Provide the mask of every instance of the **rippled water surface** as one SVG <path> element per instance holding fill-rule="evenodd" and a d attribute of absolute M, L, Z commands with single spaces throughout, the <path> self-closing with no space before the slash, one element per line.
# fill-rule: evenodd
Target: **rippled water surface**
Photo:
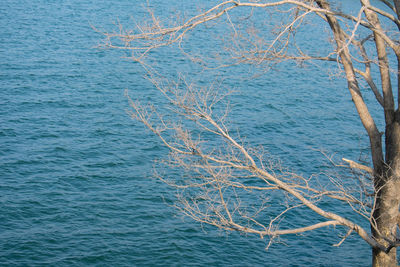
<path fill-rule="evenodd" d="M 127 87 L 132 95 L 157 101 L 157 95 L 149 82 L 144 79 L 142 67 L 123 58 L 120 52 L 94 48 L 103 38 L 90 26 L 111 29 L 116 20 L 128 22 L 131 14 L 139 13 L 138 5 L 146 1 L 114 0 L 110 1 L 78 0 L 56 1 L 3 0 L 0 6 L 0 187 L 0 265 L 21 266 L 86 266 L 90 265 L 109 266 L 322 266 L 365 266 L 370 264 L 370 249 L 356 237 L 351 237 L 339 248 L 331 246 L 340 241 L 339 232 L 325 229 L 300 236 L 289 236 L 265 252 L 266 242 L 256 237 L 225 233 L 193 222 L 165 204 L 175 193 L 151 175 L 152 161 L 167 152 L 155 138 L 139 124 L 131 120 L 124 110 L 129 106 L 123 92 Z M 250 142 L 261 145 L 291 168 L 306 175 L 323 170 L 326 162 L 316 150 L 321 149 L 350 158 L 357 158 L 360 150 L 366 148 L 366 140 L 343 81 L 338 78 L 328 79 L 328 74 L 313 66 L 298 70 L 295 64 L 288 64 L 278 73 L 265 75 L 251 81 L 235 82 L 238 92 L 232 98 L 235 125 Z M 154 1 L 154 6 L 163 10 L 183 7 L 179 1 Z M 163 68 L 174 69 L 172 59 Z M 315 216 L 304 211 L 299 217 Z"/>

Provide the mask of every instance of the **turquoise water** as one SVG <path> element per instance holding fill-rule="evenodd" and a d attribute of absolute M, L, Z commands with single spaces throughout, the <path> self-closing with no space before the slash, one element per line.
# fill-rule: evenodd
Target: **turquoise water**
<path fill-rule="evenodd" d="M 141 15 L 138 5 L 146 1 L 113 0 L 109 1 L 23 1 L 4 0 L 0 6 L 0 88 L 0 265 L 9 266 L 181 266 L 365 266 L 370 263 L 370 250 L 366 244 L 353 235 L 339 248 L 331 246 L 340 241 L 341 229 L 324 229 L 299 236 L 288 236 L 265 252 L 266 242 L 257 237 L 221 232 L 213 228 L 201 225 L 183 217 L 165 203 L 173 199 L 174 191 L 152 177 L 152 160 L 163 157 L 167 152 L 156 138 L 126 114 L 127 100 L 123 95 L 124 89 L 129 89 L 131 95 L 156 102 L 161 101 L 150 83 L 143 78 L 144 73 L 140 66 L 122 58 L 122 52 L 95 48 L 102 38 L 91 26 L 113 29 L 113 23 L 118 20 L 128 23 L 131 13 Z M 327 170 L 327 162 L 317 150 L 322 149 L 343 157 L 357 159 L 361 150 L 368 148 L 363 130 L 356 115 L 344 81 L 337 77 L 328 80 L 328 74 L 315 65 L 299 70 L 294 64 L 288 63 L 277 72 L 271 72 L 250 81 L 237 79 L 234 73 L 230 81 L 239 90 L 233 97 L 232 123 L 252 144 L 261 145 L 295 171 L 306 175 Z M 160 10 L 181 8 L 184 4 L 166 1 L 153 1 Z M 161 69 L 174 71 L 174 57 L 163 59 Z M 303 210 L 296 219 L 300 221 L 315 215 Z M 310 45 L 318 38 L 310 33 Z"/>

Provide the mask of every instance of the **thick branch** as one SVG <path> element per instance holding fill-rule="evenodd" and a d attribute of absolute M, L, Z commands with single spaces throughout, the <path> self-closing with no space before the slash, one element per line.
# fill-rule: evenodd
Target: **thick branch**
<path fill-rule="evenodd" d="M 371 174 L 373 174 L 373 169 L 367 166 L 363 165 L 351 160 L 344 158 L 342 158 L 342 160 L 348 163 L 350 167 L 350 168 L 362 170 L 367 172 Z"/>
<path fill-rule="evenodd" d="M 326 15 L 327 20 L 333 32 L 336 43 L 339 51 L 339 55 L 345 72 L 348 83 L 348 87 L 354 103 L 362 123 L 367 132 L 370 139 L 373 163 L 375 172 L 379 175 L 382 173 L 384 160 L 383 157 L 381 136 L 373 118 L 369 112 L 361 93 L 356 77 L 349 50 L 348 49 L 342 30 L 335 16 L 330 15 Z M 316 2 L 322 7 L 326 9 L 331 8 L 326 0 L 317 0 Z"/>
<path fill-rule="evenodd" d="M 385 120 L 387 125 L 391 124 L 394 119 L 394 100 L 390 76 L 388 59 L 386 49 L 386 45 L 384 39 L 376 32 L 374 32 L 374 37 L 378 58 L 380 74 L 381 74 L 382 89 L 384 101 Z M 364 11 L 367 18 L 370 23 L 376 27 L 379 31 L 383 31 L 379 20 L 377 15 L 369 9 L 371 5 L 370 6 L 369 0 L 361 0 L 362 4 L 367 7 Z"/>

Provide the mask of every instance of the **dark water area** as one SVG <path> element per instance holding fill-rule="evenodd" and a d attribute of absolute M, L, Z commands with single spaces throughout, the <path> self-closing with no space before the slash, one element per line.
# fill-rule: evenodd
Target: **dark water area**
<path fill-rule="evenodd" d="M 102 38 L 91 26 L 113 29 L 116 21 L 128 22 L 132 14 L 142 15 L 139 6 L 146 1 L 76 1 L 20 1 L 4 0 L 0 6 L 0 223 L 0 266 L 281 266 L 368 266 L 371 260 L 369 247 L 356 236 L 352 236 L 338 248 L 332 245 L 339 242 L 342 229 L 323 229 L 298 236 L 288 236 L 265 252 L 266 242 L 258 237 L 223 232 L 199 224 L 181 216 L 176 210 L 168 206 L 175 192 L 152 176 L 152 161 L 168 152 L 155 137 L 127 115 L 128 102 L 124 95 L 124 89 L 129 89 L 131 95 L 157 102 L 159 97 L 150 83 L 143 78 L 144 72 L 140 66 L 124 58 L 120 51 L 96 49 Z M 308 175 L 326 170 L 328 164 L 318 150 L 322 149 L 343 157 L 357 159 L 361 151 L 368 148 L 367 141 L 347 91 L 345 82 L 338 77 L 328 78 L 329 74 L 315 65 L 299 70 L 295 64 L 288 63 L 280 72 L 264 75 L 249 81 L 236 81 L 234 74 L 231 80 L 239 91 L 232 97 L 234 124 L 252 144 L 261 145 L 295 171 Z M 153 5 L 162 10 L 183 8 L 184 4 L 173 1 L 154 1 Z M 315 215 L 305 210 L 299 220 Z M 166 62 L 165 68 L 171 69 L 171 62 Z"/>

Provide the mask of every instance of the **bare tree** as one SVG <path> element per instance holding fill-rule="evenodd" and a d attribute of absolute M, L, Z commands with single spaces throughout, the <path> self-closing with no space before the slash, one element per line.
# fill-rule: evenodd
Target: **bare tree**
<path fill-rule="evenodd" d="M 400 188 L 400 97 L 396 103 L 393 83 L 397 82 L 397 96 L 400 92 L 399 74 L 400 62 L 399 30 L 400 26 L 400 0 L 359 1 L 358 10 L 345 11 L 349 1 L 319 0 L 267 0 L 251 1 L 230 0 L 222 1 L 187 18 L 178 18 L 164 22 L 149 9 L 149 22 L 138 24 L 130 31 L 121 26 L 118 32 L 105 33 L 105 47 L 130 50 L 132 59 L 143 64 L 148 71 L 150 79 L 169 103 L 175 115 L 167 115 L 154 106 L 144 107 L 139 102 L 130 100 L 132 117 L 144 123 L 170 150 L 169 159 L 163 162 L 170 166 L 182 168 L 182 179 L 169 181 L 160 173 L 160 178 L 180 191 L 176 207 L 194 220 L 224 229 L 256 234 L 271 240 L 282 235 L 299 233 L 333 225 L 346 227 L 348 231 L 339 245 L 354 231 L 371 246 L 373 253 L 373 266 L 396 266 L 396 247 L 400 245 L 397 227 L 399 218 Z M 340 179 L 333 178 L 329 181 L 319 181 L 314 177 L 303 177 L 289 172 L 265 155 L 262 149 L 250 147 L 238 134 L 231 132 L 226 122 L 229 107 L 226 100 L 230 90 L 221 90 L 218 83 L 203 89 L 181 77 L 176 82 L 165 82 L 146 61 L 146 56 L 159 47 L 177 45 L 182 53 L 205 68 L 210 68 L 207 60 L 184 48 L 185 38 L 198 28 L 212 23 L 223 24 L 230 28 L 231 39 L 224 39 L 226 45 L 222 51 L 214 51 L 213 59 L 222 59 L 219 68 L 239 64 L 250 64 L 271 66 L 290 59 L 298 62 L 311 61 L 322 61 L 343 72 L 356 110 L 369 138 L 372 163 L 371 167 L 345 159 L 357 182 L 350 184 Z M 325 34 L 332 39 L 332 50 L 324 54 L 315 54 L 313 50 L 303 46 L 296 35 L 300 29 L 313 30 L 314 24 L 306 23 L 308 18 L 317 19 L 329 29 Z M 308 226 L 291 228 L 281 220 L 287 212 L 306 207 L 320 216 Z M 321 208 L 319 202 L 328 200 L 350 206 L 355 213 L 369 222 L 370 230 L 341 215 Z M 385 120 L 384 139 L 363 97 L 360 82 L 365 83 L 373 94 L 377 104 L 382 108 Z M 267 20 L 274 16 L 283 21 L 267 30 L 257 28 L 257 22 L 251 26 L 247 22 L 253 18 Z M 283 209 L 272 218 L 266 215 L 266 200 L 273 198 Z"/>

